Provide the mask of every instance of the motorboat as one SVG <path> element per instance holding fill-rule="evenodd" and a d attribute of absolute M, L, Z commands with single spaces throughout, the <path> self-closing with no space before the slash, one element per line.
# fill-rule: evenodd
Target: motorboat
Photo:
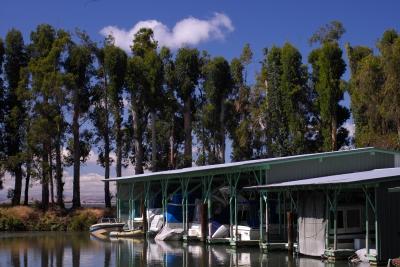
<path fill-rule="evenodd" d="M 115 218 L 101 218 L 98 223 L 91 225 L 89 229 L 90 234 L 100 238 L 108 237 L 110 232 L 120 232 L 122 231 L 125 224 L 125 223 L 120 222 Z"/>

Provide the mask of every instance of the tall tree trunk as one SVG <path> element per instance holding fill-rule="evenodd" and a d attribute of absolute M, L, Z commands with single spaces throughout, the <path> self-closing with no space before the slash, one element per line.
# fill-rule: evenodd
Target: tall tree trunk
<path fill-rule="evenodd" d="M 48 168 L 48 155 L 47 150 L 48 152 L 47 145 L 45 144 L 44 145 L 43 144 L 44 150 L 42 158 L 42 208 L 43 210 L 47 210 L 49 206 L 49 187 Z"/>
<path fill-rule="evenodd" d="M 151 162 L 152 168 L 152 172 L 156 172 L 157 170 L 157 153 L 156 126 L 156 114 L 154 109 L 152 109 L 150 113 L 151 119 L 151 131 L 152 153 L 152 157 Z"/>
<path fill-rule="evenodd" d="M 108 131 L 109 130 L 106 130 L 106 132 L 104 138 L 104 154 L 105 174 L 105 179 L 109 179 L 110 175 L 110 155 L 109 157 L 110 151 L 110 143 Z M 105 206 L 108 208 L 112 207 L 111 206 L 111 199 L 110 194 L 109 183 L 107 180 L 104 184 L 105 200 Z M 107 128 L 108 129 L 108 118 L 107 121 Z"/>
<path fill-rule="evenodd" d="M 19 205 L 20 203 L 22 187 L 22 181 L 23 177 L 22 164 L 18 163 L 14 171 L 15 181 L 14 190 L 12 200 L 12 205 Z"/>
<path fill-rule="evenodd" d="M 332 151 L 336 151 L 338 149 L 337 146 L 337 118 L 336 113 L 332 116 L 331 121 L 331 149 Z"/>
<path fill-rule="evenodd" d="M 52 150 L 53 149 L 49 148 L 49 173 L 50 191 L 50 197 L 52 206 L 54 206 L 54 190 L 53 175 L 53 171 L 52 160 L 53 162 L 52 155 Z"/>
<path fill-rule="evenodd" d="M 169 150 L 169 169 L 175 169 L 175 131 L 174 118 L 172 118 L 170 128 L 169 146 L 170 147 Z"/>
<path fill-rule="evenodd" d="M 31 162 L 30 158 L 27 162 L 26 167 L 26 174 L 25 183 L 24 200 L 24 205 L 28 205 L 29 203 L 29 187 L 31 171 Z"/>
<path fill-rule="evenodd" d="M 81 207 L 80 194 L 80 147 L 79 140 L 80 142 L 79 129 L 79 102 L 78 97 L 76 94 L 74 102 L 74 110 L 72 127 L 73 137 L 73 191 L 72 208 L 77 208 Z"/>
<path fill-rule="evenodd" d="M 57 204 L 60 208 L 64 209 L 65 207 L 63 197 L 64 182 L 62 180 L 63 172 L 62 168 L 61 147 L 61 137 L 59 131 L 57 134 L 55 147 L 56 157 L 56 172 L 55 176 L 57 189 Z"/>
<path fill-rule="evenodd" d="M 191 99 L 189 95 L 185 100 L 184 103 L 184 132 L 185 136 L 184 149 L 184 167 L 191 167 L 192 165 L 192 127 L 191 106 Z"/>
<path fill-rule="evenodd" d="M 135 174 L 142 174 L 143 172 L 143 165 L 142 167 L 143 161 L 143 156 L 144 150 L 143 152 L 142 135 L 141 123 L 140 121 L 138 108 L 136 104 L 137 103 L 132 103 L 133 129 L 134 127 L 134 137 L 135 157 Z"/>
<path fill-rule="evenodd" d="M 225 121 L 225 100 L 223 99 L 221 99 L 221 111 L 219 121 L 220 121 L 220 125 L 219 134 L 220 140 L 219 155 L 219 159 L 220 163 L 225 163 Z"/>
<path fill-rule="evenodd" d="M 122 128 L 122 119 L 119 113 L 118 116 L 115 116 L 116 124 L 116 175 L 117 177 L 121 177 L 122 175 Z"/>

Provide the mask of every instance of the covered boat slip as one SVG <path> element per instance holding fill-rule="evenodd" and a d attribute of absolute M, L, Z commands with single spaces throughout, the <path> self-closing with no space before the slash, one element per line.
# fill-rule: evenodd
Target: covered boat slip
<path fill-rule="evenodd" d="M 322 210 L 330 209 L 329 217 L 351 216 L 355 215 L 345 210 L 338 212 L 342 202 L 346 202 L 345 194 L 353 195 L 347 190 L 356 190 L 354 203 L 362 202 L 364 208 L 368 203 L 369 246 L 373 241 L 374 229 L 372 221 L 376 212 L 379 219 L 379 207 L 375 208 L 375 193 L 376 183 L 371 184 L 347 183 L 351 186 L 333 188 L 331 184 L 311 186 L 289 185 L 284 183 L 309 180 L 313 178 L 369 171 L 376 169 L 386 169 L 400 166 L 400 157 L 398 153 L 372 148 L 363 148 L 350 150 L 246 161 L 189 168 L 115 178 L 107 181 L 117 181 L 117 203 L 118 217 L 126 222 L 131 227 L 141 224 L 148 231 L 152 223 L 150 217 L 155 214 L 163 218 L 162 223 L 183 228 L 183 239 L 189 240 L 194 238 L 212 243 L 225 242 L 234 246 L 260 244 L 263 248 L 287 247 L 288 239 L 296 246 L 301 232 L 290 230 L 309 225 L 296 219 L 302 209 L 306 212 L 306 206 L 302 206 L 302 192 L 309 190 L 318 192 L 324 203 Z M 338 239 L 342 238 L 340 229 L 336 234 L 329 228 L 329 233 L 326 244 L 336 243 L 336 248 L 340 247 Z M 325 225 L 329 225 L 324 214 L 318 222 L 325 232 Z M 215 236 L 216 230 L 223 225 L 225 233 L 220 238 Z M 314 210 L 321 210 L 321 205 L 314 205 Z M 265 187 L 280 184 L 282 186 Z M 310 203 L 316 202 L 311 198 Z M 392 189 L 397 185 L 391 185 Z"/>
<path fill-rule="evenodd" d="M 387 168 L 300 180 L 245 188 L 249 190 L 258 190 L 268 194 L 279 192 L 290 192 L 297 195 L 297 211 L 298 223 L 297 230 L 298 252 L 305 255 L 318 256 L 323 254 L 331 260 L 349 257 L 357 251 L 361 259 L 375 263 L 385 263 L 388 259 L 398 257 L 400 253 L 400 194 L 398 189 L 400 185 L 400 167 Z"/>

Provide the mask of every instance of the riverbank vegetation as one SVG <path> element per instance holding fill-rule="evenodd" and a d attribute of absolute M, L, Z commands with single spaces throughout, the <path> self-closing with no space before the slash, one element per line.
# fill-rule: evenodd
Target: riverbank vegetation
<path fill-rule="evenodd" d="M 44 211 L 38 207 L 18 206 L 10 207 L 0 207 L 0 231 L 87 231 L 91 225 L 97 222 L 102 217 L 107 217 L 112 216 L 112 210 L 95 208 L 90 208 L 78 209 L 71 212 L 66 212 L 65 210 L 55 209 L 51 209 Z"/>
<path fill-rule="evenodd" d="M 0 174 L 11 173 L 15 183 L 9 194 L 12 205 L 28 204 L 29 184 L 34 180 L 39 180 L 42 186 L 41 208 L 45 211 L 55 205 L 64 210 L 64 167 L 73 167 L 73 209 L 81 208 L 80 191 L 80 168 L 92 151 L 98 155 L 98 164 L 103 167 L 105 180 L 110 177 L 110 169 L 115 166 L 117 176 L 121 176 L 123 167 L 134 165 L 136 175 L 146 170 L 155 171 L 226 162 L 225 154 L 227 139 L 232 145 L 231 161 L 236 161 L 335 150 L 354 144 L 358 146 L 375 146 L 392 149 L 400 149 L 400 38 L 396 30 L 386 30 L 377 43 L 377 49 L 351 44 L 343 46 L 345 29 L 340 22 L 335 21 L 322 27 L 309 39 L 313 49 L 309 55 L 304 55 L 291 43 L 265 48 L 262 59 L 255 59 L 250 45 L 246 44 L 239 55 L 231 60 L 186 46 L 175 51 L 165 47 L 159 47 L 151 29 L 141 29 L 135 34 L 130 51 L 125 51 L 116 46 L 112 35 L 100 43 L 93 42 L 84 31 L 68 32 L 46 24 L 38 25 L 26 41 L 19 30 L 11 29 L 0 43 Z M 355 123 L 355 140 L 349 138 L 349 131 L 345 124 L 352 115 Z M 250 63 L 260 62 L 254 82 L 248 76 Z M 109 184 L 105 182 L 105 206 L 111 207 Z M 352 97 L 350 109 L 341 103 L 346 92 Z M 20 216 L 11 216 L 3 225 L 19 224 Z M 39 218 L 59 219 L 50 212 Z M 350 70 L 350 80 L 342 79 L 346 69 Z M 31 227 L 22 220 L 21 227 Z M 346 67 L 346 55 L 349 63 Z M 22 195 L 23 182 L 25 191 Z"/>

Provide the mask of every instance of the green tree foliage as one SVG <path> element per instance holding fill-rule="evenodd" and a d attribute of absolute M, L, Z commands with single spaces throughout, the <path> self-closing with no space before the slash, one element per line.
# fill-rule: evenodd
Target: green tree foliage
<path fill-rule="evenodd" d="M 105 169 L 105 179 L 110 178 L 110 167 L 113 161 L 110 157 L 110 153 L 113 149 L 112 144 L 115 140 L 116 164 L 116 170 L 117 176 L 121 176 L 122 169 L 123 129 L 122 131 L 123 117 L 123 104 L 122 97 L 126 71 L 127 60 L 127 56 L 125 52 L 114 45 L 112 38 L 107 38 L 103 48 L 95 48 L 95 53 L 97 57 L 98 67 L 97 72 L 98 84 L 94 87 L 93 102 L 93 112 L 91 112 L 91 118 L 96 131 L 96 143 L 102 143 L 103 145 L 98 146 L 99 158 L 99 162 Z M 106 207 L 111 207 L 111 196 L 108 182 L 104 182 L 105 200 Z"/>
<path fill-rule="evenodd" d="M 400 36 L 395 30 L 387 30 L 378 42 L 376 53 L 369 47 L 346 45 L 351 75 L 349 82 L 341 80 L 346 69 L 339 40 L 345 32 L 342 23 L 334 21 L 319 29 L 310 39 L 310 43 L 319 45 L 308 56 L 309 67 L 305 65 L 298 49 L 289 43 L 265 50 L 254 84 L 248 83 L 248 70 L 253 61 L 253 53 L 249 44 L 245 45 L 240 55 L 229 62 L 224 57 L 212 57 L 204 50 L 201 54 L 197 49 L 185 47 L 178 50 L 175 55 L 167 48 L 159 48 L 151 29 L 140 29 L 134 37 L 129 56 L 115 45 L 112 37 L 107 38 L 103 44 L 96 44 L 83 32 L 78 31 L 73 35 L 46 24 L 39 25 L 31 34 L 29 44 L 25 44 L 20 32 L 12 28 L 0 44 L 0 179 L 7 170 L 12 176 L 16 185 L 8 191 L 13 204 L 20 204 L 22 181 L 25 176 L 25 204 L 27 204 L 30 179 L 39 179 L 42 186 L 42 207 L 46 209 L 50 206 L 49 199 L 64 209 L 63 166 L 73 166 L 73 208 L 80 207 L 80 167 L 88 158 L 95 144 L 99 155 L 98 161 L 105 169 L 105 178 L 109 178 L 113 160 L 111 156 L 115 151 L 117 176 L 121 176 L 122 168 L 127 166 L 129 161 L 134 165 L 136 174 L 143 173 L 145 168 L 154 171 L 192 166 L 193 143 L 198 146 L 196 164 L 201 165 L 225 162 L 225 143 L 229 137 L 232 144 L 231 160 L 235 161 L 339 149 L 349 143 L 348 130 L 342 126 L 350 115 L 349 109 L 340 105 L 346 89 L 351 97 L 351 109 L 356 128 L 355 146 L 375 146 L 393 149 L 400 149 Z M 105 183 L 105 206 L 111 206 L 110 187 Z M 57 187 L 56 202 L 53 196 Z"/>
<path fill-rule="evenodd" d="M 311 113 L 312 100 L 312 96 L 307 85 L 308 76 L 306 67 L 302 63 L 302 57 L 298 50 L 287 42 L 282 48 L 272 47 L 266 56 L 266 129 L 268 152 L 269 156 L 282 156 L 303 153 L 307 150 L 307 136 Z"/>
<path fill-rule="evenodd" d="M 5 55 L 4 43 L 2 39 L 0 37 L 0 190 L 3 188 L 2 183 L 5 170 L 5 168 L 4 164 L 6 156 L 5 145 L 5 123 L 4 125 L 5 119 L 6 106 L 5 99 L 5 91 L 3 73 L 4 53 Z"/>
<path fill-rule="evenodd" d="M 14 189 L 12 199 L 12 204 L 16 205 L 20 204 L 23 174 L 23 153 L 22 148 L 24 140 L 25 131 L 24 126 L 24 119 L 27 114 L 22 102 L 19 97 L 18 89 L 18 85 L 21 72 L 27 63 L 27 58 L 26 49 L 22 35 L 20 31 L 13 29 L 7 33 L 5 41 L 5 59 L 4 70 L 7 87 L 5 97 L 5 141 L 6 145 L 5 146 L 7 158 L 6 161 L 6 169 L 13 174 L 15 181 Z"/>
<path fill-rule="evenodd" d="M 227 121 L 229 135 L 232 140 L 232 160 L 236 161 L 252 159 L 253 155 L 253 136 L 251 116 L 251 87 L 246 84 L 247 67 L 251 62 L 253 54 L 248 43 L 246 44 L 239 59 L 235 58 L 232 60 L 230 65 L 233 84 L 233 89 L 232 96 L 227 109 L 228 114 Z"/>
<path fill-rule="evenodd" d="M 342 50 L 338 44 L 338 40 L 345 31 L 336 22 L 332 22 L 314 35 L 311 39 L 321 42 L 321 46 L 310 53 L 309 57 L 309 61 L 312 67 L 312 82 L 318 96 L 317 101 L 320 123 L 321 138 L 323 143 L 323 151 L 336 150 L 346 143 L 348 134 L 346 129 L 340 126 L 350 117 L 349 110 L 338 103 L 343 99 L 344 95 L 345 87 L 341 79 L 346 69 L 346 65 L 342 57 Z"/>
<path fill-rule="evenodd" d="M 81 135 L 80 131 L 82 119 L 87 118 L 90 105 L 90 97 L 92 86 L 90 80 L 94 73 L 93 64 L 93 52 L 91 43 L 88 36 L 84 33 L 78 31 L 77 33 L 80 43 L 71 43 L 69 47 L 68 56 L 65 63 L 65 68 L 70 78 L 68 86 L 70 102 L 73 111 L 71 128 L 73 141 L 73 173 L 73 208 L 77 208 L 81 206 L 80 195 L 80 175 L 81 153 L 80 146 Z"/>
<path fill-rule="evenodd" d="M 203 124 L 208 136 L 207 137 L 210 141 L 206 148 L 208 157 L 207 158 L 207 163 L 212 164 L 225 162 L 225 141 L 227 129 L 226 124 L 226 108 L 228 99 L 232 93 L 233 83 L 229 63 L 222 57 L 215 57 L 206 63 L 203 70 L 204 80 L 204 90 L 205 102 L 202 108 L 201 123 Z"/>
<path fill-rule="evenodd" d="M 113 130 L 115 138 L 116 148 L 116 173 L 118 177 L 122 175 L 122 143 L 123 133 L 122 129 L 123 119 L 122 115 L 124 106 L 123 105 L 122 97 L 125 80 L 126 71 L 127 65 L 127 56 L 125 52 L 121 49 L 117 47 L 110 43 L 104 49 L 104 59 L 105 73 L 108 77 L 110 89 L 112 113 L 113 115 Z"/>
<path fill-rule="evenodd" d="M 400 102 L 400 89 L 399 85 L 400 79 L 400 39 L 397 32 L 393 30 L 387 30 L 377 44 L 379 55 L 374 55 L 371 48 L 360 46 L 352 47 L 347 44 L 347 52 L 351 69 L 351 76 L 349 89 L 352 99 L 351 106 L 356 128 L 355 141 L 357 146 L 375 146 L 393 149 L 398 149 L 400 146 L 400 134 L 399 111 L 398 106 Z"/>
<path fill-rule="evenodd" d="M 168 48 L 164 47 L 160 49 L 160 56 L 163 63 L 163 103 L 160 107 L 158 134 L 157 144 L 159 145 L 158 151 L 159 155 L 158 165 L 159 169 L 175 169 L 184 165 L 181 155 L 180 149 L 184 139 L 184 134 L 183 109 L 182 104 L 178 101 L 177 92 L 177 83 L 176 68 L 172 53 Z"/>
<path fill-rule="evenodd" d="M 182 48 L 178 50 L 175 61 L 175 67 L 177 88 L 177 92 L 179 97 L 183 103 L 184 137 L 185 135 L 184 148 L 184 159 L 183 161 L 184 167 L 188 167 L 192 166 L 192 125 L 194 114 L 195 91 L 199 81 L 200 73 L 200 61 L 198 49 Z"/>
<path fill-rule="evenodd" d="M 70 40 L 69 34 L 61 30 L 57 31 L 52 26 L 45 24 L 41 24 L 31 35 L 31 43 L 29 50 L 31 55 L 28 67 L 29 74 L 32 80 L 31 85 L 31 99 L 26 101 L 32 102 L 31 107 L 33 115 L 29 128 L 29 150 L 34 154 L 38 161 L 38 176 L 40 176 L 42 187 L 42 208 L 47 209 L 49 205 L 49 195 L 51 192 L 51 199 L 54 203 L 53 182 L 53 152 L 55 151 L 56 157 L 55 161 L 57 192 L 57 202 L 62 208 L 64 205 L 63 200 L 62 161 L 62 148 L 66 127 L 66 123 L 63 109 L 66 105 L 65 76 L 62 70 L 63 59 L 62 56 L 65 51 Z M 27 76 L 24 81 L 19 84 L 24 88 L 28 88 Z"/>

